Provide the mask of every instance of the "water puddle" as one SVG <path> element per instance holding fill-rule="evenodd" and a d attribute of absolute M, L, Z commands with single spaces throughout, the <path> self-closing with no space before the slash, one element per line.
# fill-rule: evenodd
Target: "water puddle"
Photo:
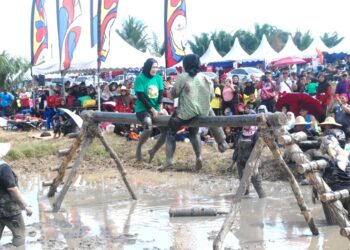
<path fill-rule="evenodd" d="M 170 218 L 168 213 L 170 208 L 196 207 L 212 207 L 222 210 L 229 210 L 233 190 L 237 188 L 238 182 L 229 178 L 216 178 L 185 173 L 170 173 L 160 174 L 142 170 L 136 174 L 129 177 L 139 199 L 132 202 L 119 177 L 114 174 L 94 175 L 79 175 L 67 195 L 59 213 L 50 213 L 51 205 L 46 196 L 48 189 L 41 186 L 42 177 L 34 176 L 20 179 L 20 185 L 28 202 L 33 206 L 34 212 L 32 217 L 24 217 L 27 226 L 26 249 L 126 249 L 211 249 L 213 240 L 221 227 L 226 216 L 206 217 L 182 217 Z M 312 205 L 310 187 L 303 187 L 304 197 L 313 214 L 320 231 L 319 237 L 313 237 L 301 214 L 294 197 L 287 183 L 265 182 L 264 186 L 268 195 L 265 199 L 259 200 L 252 187 L 249 196 L 242 201 L 241 209 L 233 228 L 226 238 L 225 249 L 327 249 L 350 249 L 349 241 L 339 235 L 339 226 L 326 226 L 321 204 Z M 11 241 L 11 234 L 7 229 L 0 243 L 5 245 Z"/>

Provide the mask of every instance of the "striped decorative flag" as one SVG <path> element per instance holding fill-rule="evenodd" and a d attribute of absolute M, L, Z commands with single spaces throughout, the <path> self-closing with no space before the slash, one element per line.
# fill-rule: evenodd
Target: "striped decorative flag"
<path fill-rule="evenodd" d="M 171 67 L 175 65 L 182 60 L 185 55 L 185 50 L 183 42 L 186 29 L 187 25 L 185 0 L 165 0 L 165 54 L 166 66 L 167 68 Z"/>
<path fill-rule="evenodd" d="M 31 29 L 31 64 L 34 66 L 44 62 L 43 50 L 48 48 L 48 32 L 46 15 L 45 8 L 45 0 L 33 0 L 32 8 Z"/>
<path fill-rule="evenodd" d="M 81 32 L 82 27 L 78 23 L 80 18 L 82 14 L 82 8 L 81 10 L 80 0 L 56 0 L 57 8 L 57 14 L 58 36 L 59 44 L 60 66 L 61 70 L 69 70 L 70 66 L 73 59 L 74 52 L 78 44 Z M 63 69 L 62 66 L 62 60 L 63 62 Z"/>
<path fill-rule="evenodd" d="M 99 29 L 98 27 L 99 33 L 98 50 L 99 62 L 103 61 L 103 63 L 106 59 L 108 55 L 110 47 L 110 37 L 111 27 L 112 27 L 117 16 L 118 4 L 119 0 L 100 0 L 99 8 L 98 12 L 99 16 Z"/>

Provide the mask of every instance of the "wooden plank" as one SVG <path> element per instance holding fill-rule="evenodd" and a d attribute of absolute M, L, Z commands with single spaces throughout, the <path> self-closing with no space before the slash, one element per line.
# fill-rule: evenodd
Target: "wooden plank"
<path fill-rule="evenodd" d="M 100 140 L 104 146 L 107 152 L 109 152 L 109 153 L 111 157 L 115 162 L 117 166 L 117 168 L 120 173 L 122 177 L 122 179 L 128 190 L 130 195 L 131 195 L 132 199 L 137 200 L 137 198 L 126 177 L 127 174 L 121 163 L 121 162 L 118 156 L 110 145 L 109 145 L 101 132 L 102 131 L 98 131 L 97 136 Z"/>
<path fill-rule="evenodd" d="M 83 142 L 82 145 L 81 150 L 76 159 L 72 167 L 72 170 L 69 175 L 66 182 L 54 203 L 53 204 L 53 212 L 58 212 L 61 206 L 63 200 L 69 188 L 72 183 L 73 179 L 76 175 L 81 162 L 83 159 L 87 151 L 93 140 L 93 138 L 91 137 L 86 137 Z"/>
<path fill-rule="evenodd" d="M 320 200 L 323 202 L 332 202 L 338 200 L 340 200 L 346 198 L 350 196 L 350 191 L 349 189 L 346 189 L 342 190 L 331 192 L 324 193 L 320 195 Z"/>
<path fill-rule="evenodd" d="M 285 162 L 275 142 L 273 133 L 266 132 L 265 134 L 263 131 L 262 135 L 265 142 L 271 151 L 274 157 L 277 161 L 282 170 L 285 174 L 291 186 L 293 192 L 295 196 L 299 207 L 313 235 L 318 235 L 319 233 L 318 229 L 315 223 L 312 215 L 304 200 L 303 195 L 297 181 L 289 168 Z"/>
<path fill-rule="evenodd" d="M 302 164 L 297 165 L 297 169 L 298 173 L 303 174 L 310 171 L 317 171 L 324 170 L 329 165 L 327 161 L 323 159 L 320 160 L 309 162 Z"/>
<path fill-rule="evenodd" d="M 231 210 L 229 214 L 225 220 L 218 234 L 213 243 L 213 249 L 217 250 L 221 249 L 224 241 L 227 234 L 231 229 L 234 222 L 237 212 L 240 208 L 240 203 L 248 185 L 250 182 L 250 177 L 254 171 L 258 166 L 259 159 L 264 145 L 263 139 L 259 137 L 254 147 L 246 164 L 243 175 L 238 188 L 236 194 L 233 199 L 231 206 Z"/>

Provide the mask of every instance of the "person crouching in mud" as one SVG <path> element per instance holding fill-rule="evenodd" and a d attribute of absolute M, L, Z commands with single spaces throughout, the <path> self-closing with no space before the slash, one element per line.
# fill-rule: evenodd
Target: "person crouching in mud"
<path fill-rule="evenodd" d="M 247 162 L 256 142 L 258 137 L 257 132 L 257 128 L 258 127 L 254 126 L 243 127 L 243 128 L 239 135 L 237 142 L 235 145 L 233 156 L 232 158 L 233 162 L 236 162 L 238 171 L 239 179 L 242 180 L 244 170 Z M 255 189 L 258 194 L 259 198 L 263 198 L 267 196 L 266 195 L 263 189 L 262 184 L 262 175 L 258 172 L 252 174 L 251 181 Z M 249 184 L 248 186 L 245 195 L 249 195 Z M 253 111 L 250 112 L 253 114 Z"/>
<path fill-rule="evenodd" d="M 10 149 L 11 144 L 5 143 L 0 143 L 0 240 L 1 240 L 3 231 L 5 226 L 9 228 L 12 233 L 13 237 L 12 243 L 15 247 L 19 247 L 25 245 L 25 226 L 23 218 L 20 210 L 25 210 L 28 216 L 32 216 L 32 211 L 31 207 L 27 205 L 23 198 L 21 193 L 17 186 L 17 177 L 9 165 L 2 159 L 7 153 Z"/>
<path fill-rule="evenodd" d="M 189 54 L 183 58 L 183 65 L 185 72 L 180 75 L 170 92 L 172 99 L 177 98 L 179 99 L 177 108 L 171 117 L 168 124 L 168 129 L 166 141 L 166 162 L 164 166 L 158 170 L 162 171 L 173 168 L 173 156 L 175 152 L 176 144 L 175 136 L 180 127 L 189 124 L 196 116 L 208 116 L 210 109 L 210 101 L 214 96 L 213 85 L 210 79 L 203 73 L 201 73 L 199 56 L 194 54 Z M 198 133 L 199 129 L 198 127 L 189 127 L 189 137 L 196 156 L 196 164 L 195 168 L 198 172 L 202 167 L 201 146 L 200 137 Z"/>
<path fill-rule="evenodd" d="M 141 150 L 142 146 L 148 139 L 152 133 L 152 118 L 157 117 L 158 113 L 163 109 L 162 104 L 162 100 L 164 88 L 163 83 L 162 77 L 157 73 L 158 67 L 158 62 L 152 58 L 148 58 L 144 64 L 143 68 L 142 73 L 137 76 L 134 85 L 134 90 L 136 93 L 137 98 L 135 106 L 135 110 L 137 118 L 142 124 L 144 130 L 140 136 L 136 152 L 136 158 L 138 162 L 142 162 L 142 154 Z M 164 144 L 166 136 L 165 132 L 162 133 L 155 146 L 149 152 L 151 161 L 156 151 Z"/>

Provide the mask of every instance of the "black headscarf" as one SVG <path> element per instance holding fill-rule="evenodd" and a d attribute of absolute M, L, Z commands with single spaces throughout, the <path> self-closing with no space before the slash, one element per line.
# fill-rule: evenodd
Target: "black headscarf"
<path fill-rule="evenodd" d="M 143 66 L 143 67 L 142 71 L 144 75 L 148 78 L 152 78 L 153 77 L 150 73 L 152 67 L 154 63 L 155 63 L 159 64 L 158 63 L 155 59 L 151 58 L 150 58 L 146 60 Z"/>
<path fill-rule="evenodd" d="M 200 59 L 198 55 L 194 54 L 188 54 L 190 55 L 186 55 L 183 60 L 183 66 L 186 72 L 192 77 L 196 76 L 201 70 L 200 67 Z"/>
<path fill-rule="evenodd" d="M 319 93 L 326 93 L 328 88 L 331 85 L 328 82 L 329 77 L 327 75 L 323 75 L 324 77 L 324 81 L 320 82 L 322 81 L 319 81 L 319 84 L 316 91 Z"/>

